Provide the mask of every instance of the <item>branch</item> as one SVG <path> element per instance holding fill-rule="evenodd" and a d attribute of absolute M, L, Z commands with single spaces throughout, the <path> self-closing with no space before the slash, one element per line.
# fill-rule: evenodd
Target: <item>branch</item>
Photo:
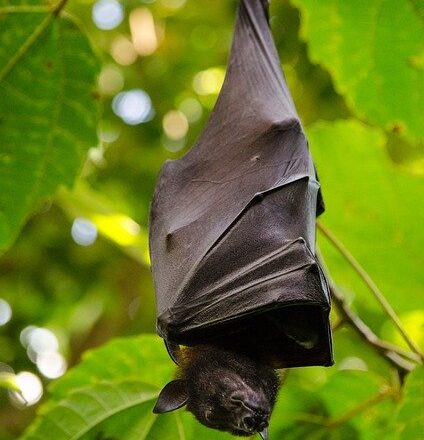
<path fill-rule="evenodd" d="M 413 362 L 420 362 L 420 357 L 413 353 L 406 352 L 394 345 L 380 339 L 355 313 L 348 304 L 345 298 L 333 281 L 329 274 L 324 261 L 318 250 L 317 257 L 325 274 L 328 281 L 332 300 L 338 309 L 343 321 L 349 324 L 358 334 L 363 340 L 373 347 L 376 352 L 383 357 L 403 374 L 411 371 L 415 366 Z"/>
<path fill-rule="evenodd" d="M 333 233 L 319 222 L 317 222 L 317 227 L 327 240 L 334 246 L 350 265 L 360 277 L 373 294 L 376 299 L 380 304 L 388 316 L 393 322 L 408 345 L 419 357 L 422 360 L 424 360 L 424 355 L 418 346 L 407 333 L 395 311 L 370 276 L 342 243 L 337 239 Z"/>
<path fill-rule="evenodd" d="M 413 371 L 414 365 L 411 361 L 419 362 L 420 359 L 417 355 L 416 359 L 412 354 L 402 351 L 397 347 L 382 340 L 354 313 L 347 303 L 343 295 L 333 283 L 330 283 L 330 288 L 331 298 L 342 316 L 344 321 L 350 325 L 358 334 L 360 337 L 370 345 L 391 364 L 403 372 Z M 410 361 L 404 359 L 406 356 Z"/>

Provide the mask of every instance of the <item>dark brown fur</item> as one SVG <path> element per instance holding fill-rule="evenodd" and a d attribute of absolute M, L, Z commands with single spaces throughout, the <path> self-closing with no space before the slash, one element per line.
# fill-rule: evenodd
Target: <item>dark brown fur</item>
<path fill-rule="evenodd" d="M 277 373 L 271 367 L 262 364 L 245 355 L 226 350 L 210 345 L 202 345 L 182 350 L 180 357 L 180 368 L 177 380 L 170 383 L 162 391 L 155 408 L 155 412 L 166 412 L 185 405 L 194 415 L 199 422 L 211 428 L 227 431 L 235 435 L 248 436 L 266 429 L 277 395 L 279 384 Z"/>

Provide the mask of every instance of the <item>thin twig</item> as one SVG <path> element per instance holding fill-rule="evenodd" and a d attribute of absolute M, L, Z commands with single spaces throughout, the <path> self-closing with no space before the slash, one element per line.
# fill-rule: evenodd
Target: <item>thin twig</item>
<path fill-rule="evenodd" d="M 333 281 L 329 274 L 324 261 L 318 250 L 317 257 L 326 276 L 328 281 L 332 300 L 339 312 L 343 321 L 350 325 L 359 335 L 366 342 L 373 347 L 376 352 L 382 356 L 402 373 L 410 372 L 414 367 L 414 362 L 420 362 L 420 358 L 414 353 L 407 352 L 396 346 L 380 339 L 355 313 L 348 304 L 345 298 Z"/>
<path fill-rule="evenodd" d="M 386 313 L 393 322 L 408 345 L 423 361 L 424 359 L 424 355 L 418 346 L 407 333 L 395 311 L 370 276 L 348 250 L 335 236 L 331 231 L 319 222 L 317 222 L 317 228 L 324 236 L 339 252 L 357 273 L 373 294 L 376 299 L 380 304 Z"/>
<path fill-rule="evenodd" d="M 330 283 L 330 288 L 332 299 L 340 313 L 343 317 L 343 321 L 354 327 L 364 340 L 378 349 L 383 353 L 392 352 L 397 355 L 408 359 L 414 362 L 420 362 L 420 357 L 414 353 L 408 352 L 395 345 L 381 339 L 355 314 L 348 304 L 344 296 L 333 282 Z"/>
<path fill-rule="evenodd" d="M 339 290 L 333 283 L 329 283 L 331 296 L 334 303 L 339 311 L 343 316 L 345 321 L 354 328 L 361 338 L 374 348 L 377 352 L 398 369 L 407 372 L 412 371 L 414 365 L 411 361 L 419 362 L 421 358 L 413 359 L 409 353 L 403 352 L 400 355 L 400 349 L 378 338 L 373 332 L 352 310 L 348 305 L 344 297 Z M 409 360 L 404 359 L 407 356 Z"/>

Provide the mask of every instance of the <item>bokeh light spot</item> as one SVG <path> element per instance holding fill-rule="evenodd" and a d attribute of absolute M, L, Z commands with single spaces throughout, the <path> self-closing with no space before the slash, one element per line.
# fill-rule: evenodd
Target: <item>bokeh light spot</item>
<path fill-rule="evenodd" d="M 179 106 L 179 110 L 183 113 L 184 113 L 187 118 L 187 120 L 191 123 L 197 122 L 201 117 L 203 112 L 203 109 L 200 103 L 197 99 L 193 98 L 187 98 L 181 102 Z"/>
<path fill-rule="evenodd" d="M 215 67 L 197 73 L 193 80 L 193 88 L 198 95 L 203 95 L 218 94 L 222 86 L 225 76 L 225 72 L 223 68 Z"/>
<path fill-rule="evenodd" d="M 48 351 L 40 354 L 37 358 L 36 365 L 40 372 L 46 377 L 50 379 L 54 379 L 59 377 L 63 375 L 66 371 L 67 365 L 65 358 L 59 352 L 55 351 Z"/>
<path fill-rule="evenodd" d="M 129 21 L 133 45 L 137 54 L 144 56 L 150 55 L 155 52 L 158 46 L 158 38 L 157 38 L 153 16 L 149 9 L 145 8 L 136 8 L 130 14 Z"/>
<path fill-rule="evenodd" d="M 164 135 L 162 138 L 162 142 L 163 146 L 166 150 L 170 152 L 175 153 L 181 150 L 185 147 L 186 141 L 186 139 L 184 138 L 173 140 Z"/>
<path fill-rule="evenodd" d="M 20 389 L 20 393 L 13 391 L 10 392 L 10 396 L 15 403 L 21 406 L 29 406 L 33 405 L 39 401 L 42 396 L 43 392 L 43 387 L 41 382 L 38 376 L 30 372 L 23 371 L 17 374 L 15 380 Z"/>
<path fill-rule="evenodd" d="M 73 240 L 78 244 L 82 246 L 88 246 L 92 244 L 96 241 L 98 233 L 96 227 L 90 220 L 83 218 L 76 218 L 72 224 L 71 233 Z"/>
<path fill-rule="evenodd" d="M 171 111 L 164 115 L 163 122 L 163 127 L 164 131 L 168 138 L 172 140 L 178 140 L 184 138 L 187 133 L 189 126 L 187 118 L 183 112 L 177 111 Z"/>
<path fill-rule="evenodd" d="M 112 108 L 115 114 L 121 118 L 126 123 L 130 125 L 136 125 L 151 120 L 154 114 L 151 99 L 147 93 L 140 89 L 134 89 L 124 92 L 122 92 L 115 96 L 112 103 Z"/>
<path fill-rule="evenodd" d="M 25 327 L 20 333 L 20 341 L 22 345 L 26 348 L 28 346 L 29 342 L 29 338 L 32 331 L 38 327 L 32 325 Z"/>
<path fill-rule="evenodd" d="M 34 327 L 28 335 L 28 346 L 38 354 L 47 351 L 56 351 L 59 347 L 59 343 L 57 338 L 55 334 L 50 330 L 46 328 L 38 327 Z"/>
<path fill-rule="evenodd" d="M 0 326 L 4 325 L 9 322 L 12 316 L 12 310 L 8 302 L 0 298 Z"/>
<path fill-rule="evenodd" d="M 107 164 L 104 158 L 104 148 L 102 145 L 97 147 L 93 147 L 88 150 L 88 156 L 91 162 L 95 164 L 95 165 L 99 167 L 103 167 Z M 101 140 L 101 136 L 99 136 L 100 138 Z"/>
<path fill-rule="evenodd" d="M 124 66 L 132 65 L 136 60 L 138 55 L 131 41 L 127 38 L 123 36 L 119 36 L 113 40 L 110 51 L 112 56 L 116 62 Z"/>
<path fill-rule="evenodd" d="M 357 357 L 347 357 L 341 360 L 341 361 L 338 367 L 339 370 L 354 370 L 367 371 L 368 367 L 366 363 L 361 359 Z"/>
<path fill-rule="evenodd" d="M 117 65 L 111 64 L 103 67 L 99 76 L 98 82 L 99 86 L 99 91 L 104 95 L 112 96 L 122 90 L 124 83 L 124 78 L 121 70 Z"/>
<path fill-rule="evenodd" d="M 103 120 L 100 125 L 98 131 L 98 135 L 101 142 L 107 144 L 112 143 L 118 140 L 120 136 L 120 131 L 119 124 L 117 124 L 107 120 Z"/>
<path fill-rule="evenodd" d="M 99 29 L 106 30 L 110 30 L 116 28 L 123 21 L 124 15 L 124 10 L 123 5 L 116 0 L 99 0 L 93 5 L 92 14 L 92 18 L 94 22 Z"/>

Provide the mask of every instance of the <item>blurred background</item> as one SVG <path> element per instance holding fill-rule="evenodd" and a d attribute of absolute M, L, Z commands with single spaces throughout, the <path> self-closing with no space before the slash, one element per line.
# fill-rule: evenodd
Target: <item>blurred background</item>
<path fill-rule="evenodd" d="M 180 157 L 195 141 L 212 109 L 223 80 L 237 4 L 235 0 L 97 0 L 71 0 L 64 11 L 80 21 L 102 63 L 96 91 L 101 103 L 101 120 L 98 131 L 100 143 L 91 147 L 81 176 L 72 190 L 61 188 L 55 197 L 42 205 L 28 221 L 16 242 L 0 259 L 0 363 L 2 370 L 17 372 L 28 406 L 24 406 L 17 396 L 0 390 L 0 439 L 14 438 L 29 424 L 49 382 L 61 376 L 78 361 L 83 352 L 115 337 L 155 331 L 154 294 L 149 266 L 147 228 L 149 204 L 157 175 L 164 160 Z M 416 201 L 422 200 L 422 144 L 412 143 L 402 137 L 402 124 L 370 124 L 366 114 L 356 111 L 343 87 L 336 87 L 331 68 L 327 69 L 311 57 L 301 31 L 303 17 L 293 3 L 285 0 L 274 0 L 271 6 L 271 25 L 286 77 L 300 116 L 310 135 L 330 213 L 329 225 L 342 232 L 348 216 L 353 223 L 346 226 L 354 235 L 341 236 L 367 268 L 391 290 L 396 281 L 410 296 L 391 294 L 394 303 L 415 340 L 422 344 L 424 315 L 419 302 L 422 279 L 420 241 L 422 209 Z M 326 243 L 322 243 L 324 254 L 328 255 L 329 265 L 344 286 L 348 300 L 359 299 L 355 308 L 379 335 L 397 343 L 403 344 L 359 281 L 344 266 L 344 262 Z M 326 170 L 327 163 L 339 169 L 343 156 L 320 156 L 319 145 L 326 142 L 326 132 L 336 126 L 331 142 L 335 151 L 343 152 L 343 124 L 339 120 L 349 120 L 348 143 L 363 138 L 363 151 L 375 149 L 377 156 L 369 159 L 367 153 L 347 156 L 355 163 L 352 173 L 363 170 L 364 174 L 350 180 L 334 192 L 338 174 Z M 360 344 L 351 331 L 346 328 L 335 335 L 337 368 L 373 369 L 386 376 L 389 367 Z M 306 369 L 301 380 L 306 391 L 325 384 L 331 374 L 321 369 Z M 351 197 L 350 191 L 360 191 L 365 213 L 351 217 L 357 206 L 344 202 Z M 368 195 L 361 184 L 373 177 L 380 180 Z M 387 193 L 378 189 L 381 180 L 393 183 L 395 196 L 385 197 L 393 190 L 383 183 Z M 402 187 L 408 194 L 408 207 L 399 206 L 396 197 L 403 198 Z M 367 207 L 380 206 L 380 197 L 387 208 L 366 211 Z M 383 210 L 389 211 L 382 221 L 379 217 Z M 372 159 L 377 165 L 366 168 Z"/>

